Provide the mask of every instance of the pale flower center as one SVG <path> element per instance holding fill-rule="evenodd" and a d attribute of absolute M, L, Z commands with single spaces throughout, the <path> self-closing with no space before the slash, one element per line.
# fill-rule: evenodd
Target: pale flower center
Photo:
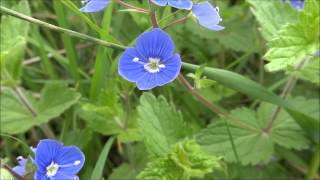
<path fill-rule="evenodd" d="M 51 178 L 52 177 L 56 175 L 60 167 L 63 167 L 61 168 L 66 167 L 77 166 L 82 162 L 79 160 L 74 161 L 73 163 L 64 165 L 60 165 L 52 161 L 50 165 L 46 167 L 46 173 L 47 177 Z"/>
<path fill-rule="evenodd" d="M 55 176 L 59 168 L 59 165 L 55 163 L 54 164 L 53 160 L 49 166 L 47 166 L 46 171 L 47 169 L 47 174 L 46 172 L 47 177 L 51 177 Z"/>
<path fill-rule="evenodd" d="M 156 58 L 149 58 L 149 60 L 148 58 L 149 62 L 145 64 L 144 65 L 144 69 L 149 72 L 151 73 L 155 73 L 159 72 L 161 68 L 165 68 L 165 65 L 163 64 L 161 64 L 160 59 Z"/>

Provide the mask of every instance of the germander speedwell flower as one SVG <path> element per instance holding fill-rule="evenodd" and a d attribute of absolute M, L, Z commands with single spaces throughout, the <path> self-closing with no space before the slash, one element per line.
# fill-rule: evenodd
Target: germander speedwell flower
<path fill-rule="evenodd" d="M 166 6 L 168 4 L 170 6 L 174 7 L 178 9 L 182 9 L 189 10 L 192 8 L 192 0 L 150 0 L 155 4 L 161 6 Z"/>
<path fill-rule="evenodd" d="M 17 160 L 19 165 L 12 168 L 13 171 L 21 176 L 24 176 L 26 173 L 26 169 L 27 159 L 26 159 L 21 156 L 20 156 L 16 158 L 18 159 Z"/>
<path fill-rule="evenodd" d="M 97 12 L 102 10 L 106 8 L 110 2 L 110 0 L 83 0 L 85 1 L 81 1 L 86 4 L 85 6 L 80 9 L 80 11 L 89 13 L 92 12 Z"/>
<path fill-rule="evenodd" d="M 220 21 L 221 21 L 221 17 L 220 17 L 218 8 L 214 8 L 209 2 L 204 2 L 197 4 L 193 5 L 192 10 L 193 15 L 195 16 L 199 23 L 201 25 L 206 28 L 211 29 L 209 30 L 219 31 L 224 29 L 224 27 L 219 25 Z"/>
<path fill-rule="evenodd" d="M 120 75 L 129 81 L 137 83 L 136 84 L 139 90 L 148 90 L 153 88 L 157 86 L 161 86 L 172 81 L 176 78 L 180 71 L 181 67 L 181 60 L 179 54 L 174 54 L 174 44 L 170 36 L 159 28 L 155 28 L 149 32 L 145 32 L 138 37 L 136 43 L 136 47 L 132 48 L 127 48 L 121 57 L 119 62 L 119 66 L 118 70 Z"/>
<path fill-rule="evenodd" d="M 40 141 L 36 148 L 35 153 L 35 158 L 34 162 L 37 167 L 37 171 L 34 176 L 35 180 L 74 180 L 79 178 L 76 175 L 82 167 L 84 163 L 85 159 L 84 155 L 78 147 L 74 146 L 63 146 L 63 144 L 54 140 L 46 139 Z"/>

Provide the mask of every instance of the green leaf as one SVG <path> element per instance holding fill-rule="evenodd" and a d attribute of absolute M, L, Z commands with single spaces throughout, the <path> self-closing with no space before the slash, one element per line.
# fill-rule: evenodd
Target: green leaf
<path fill-rule="evenodd" d="M 125 163 L 113 170 L 112 174 L 109 176 L 108 180 L 129 180 L 134 179 L 135 175 L 136 177 L 136 172 L 129 164 Z"/>
<path fill-rule="evenodd" d="M 320 78 L 319 80 L 320 74 L 320 68 L 319 64 L 320 62 L 320 58 L 318 57 L 313 59 L 312 60 L 299 70 L 297 70 L 294 68 L 288 68 L 288 70 L 289 74 L 301 79 L 306 80 L 315 84 L 320 85 Z"/>
<path fill-rule="evenodd" d="M 90 179 L 101 179 L 102 175 L 103 175 L 103 171 L 105 164 L 107 160 L 108 154 L 110 150 L 113 143 L 114 139 L 112 136 L 105 144 L 105 145 L 102 151 L 99 156 L 98 160 L 93 171 Z"/>
<path fill-rule="evenodd" d="M 151 155 L 158 157 L 162 155 L 167 153 L 171 146 L 180 140 L 186 137 L 187 133 L 185 124 L 182 118 L 182 114 L 178 111 L 177 111 L 172 103 L 169 104 L 163 96 L 160 96 L 157 98 L 150 93 L 144 93 L 140 99 L 140 103 L 141 103 L 138 107 L 138 112 L 139 116 L 138 121 L 138 127 L 143 138 L 145 144 Z"/>
<path fill-rule="evenodd" d="M 40 100 L 37 100 L 32 97 L 30 93 L 26 91 L 22 91 L 26 97 L 36 114 L 37 115 L 32 114 L 21 101 L 15 93 L 10 89 L 4 90 L 1 94 L 1 122 L 2 132 L 12 134 L 22 133 L 26 131 L 32 127 L 40 124 L 45 123 L 52 119 L 57 117 L 72 105 L 77 102 L 80 97 L 80 94 L 68 88 L 64 85 L 58 84 L 47 84 L 43 89 L 40 96 Z"/>
<path fill-rule="evenodd" d="M 203 178 L 205 174 L 211 173 L 214 169 L 221 170 L 222 168 L 220 160 L 222 158 L 214 156 L 211 156 L 202 151 L 199 145 L 193 140 L 185 140 L 174 145 L 171 149 L 170 153 L 160 158 L 158 158 L 150 162 L 144 170 L 138 175 L 137 179 L 149 179 L 173 180 L 180 179 L 187 180 L 192 177 Z"/>
<path fill-rule="evenodd" d="M 319 1 L 315 0 L 309 0 L 305 2 L 304 11 L 300 13 L 299 19 L 297 23 L 293 24 L 289 24 L 282 28 L 279 32 L 268 44 L 270 48 L 264 57 L 270 62 L 265 66 L 268 71 L 272 71 L 285 70 L 290 67 L 295 68 L 299 67 L 302 62 L 306 61 L 314 56 L 319 49 L 320 44 L 319 43 L 320 34 L 319 31 L 319 23 L 320 19 L 319 14 Z"/>
<path fill-rule="evenodd" d="M 0 47 L 1 45 L 0 51 L 1 67 L 1 80 L 2 78 L 1 84 L 12 85 L 18 83 L 20 78 L 21 70 L 21 65 L 24 55 L 24 51 L 25 45 L 27 40 L 26 40 L 29 28 L 29 24 L 25 21 L 17 19 L 18 18 L 3 15 L 1 18 L 0 41 Z M 27 0 L 23 0 L 19 2 L 19 3 L 12 7 L 12 9 L 30 16 L 30 8 Z"/>
<path fill-rule="evenodd" d="M 245 165 L 252 164 L 265 163 L 269 161 L 274 152 L 274 147 L 276 144 L 287 148 L 291 148 L 300 150 L 308 147 L 308 141 L 306 138 L 304 133 L 298 124 L 293 120 L 289 114 L 282 110 L 275 120 L 270 129 L 266 128 L 270 125 L 272 115 L 276 107 L 276 106 L 263 102 L 256 112 L 246 108 L 238 109 L 231 112 L 229 117 L 225 117 L 229 124 L 231 132 L 234 138 L 234 141 L 241 163 Z M 236 160 L 233 153 L 231 144 L 229 141 L 227 130 L 222 119 L 212 124 L 207 128 L 201 131 L 196 137 L 197 141 L 207 152 L 224 156 L 227 161 L 231 162 L 235 162 Z"/>
<path fill-rule="evenodd" d="M 285 101 L 283 100 L 272 92 L 259 84 L 245 77 L 233 72 L 221 69 L 213 68 L 205 68 L 203 74 L 221 84 L 231 89 L 238 91 L 247 95 L 251 97 L 260 99 L 260 100 L 284 107 L 287 111 L 314 141 L 319 142 L 320 138 L 316 134 L 320 132 L 318 126 L 314 126 L 319 124 L 319 117 L 310 116 L 310 114 L 304 112 L 289 101 Z M 194 71 L 199 68 L 199 66 L 187 63 L 183 63 L 183 68 L 185 69 Z"/>
<path fill-rule="evenodd" d="M 283 3 L 280 1 L 275 0 L 271 1 L 263 1 L 251 0 L 247 0 L 251 5 L 252 6 L 251 10 L 255 16 L 259 23 L 261 27 L 260 30 L 265 39 L 268 41 L 274 38 L 275 35 L 279 30 L 280 29 L 287 24 L 292 23 L 296 23 L 298 14 L 297 10 L 293 9 L 290 3 Z"/>

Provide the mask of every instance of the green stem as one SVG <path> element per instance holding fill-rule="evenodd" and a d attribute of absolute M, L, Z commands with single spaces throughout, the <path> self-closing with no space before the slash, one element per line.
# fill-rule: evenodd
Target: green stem
<path fill-rule="evenodd" d="M 316 176 L 319 169 L 320 163 L 320 144 L 317 144 L 315 152 L 311 161 L 310 167 L 307 175 L 306 180 L 311 180 L 315 179 Z"/>
<path fill-rule="evenodd" d="M 23 14 L 13 10 L 0 6 L 0 11 L 3 13 L 29 22 L 35 24 L 60 32 L 68 34 L 71 36 L 79 38 L 85 40 L 93 42 L 97 44 L 105 46 L 111 48 L 123 50 L 127 48 L 126 47 L 121 45 L 105 41 L 99 39 L 74 31 L 56 26 L 39 20 L 29 16 Z"/>

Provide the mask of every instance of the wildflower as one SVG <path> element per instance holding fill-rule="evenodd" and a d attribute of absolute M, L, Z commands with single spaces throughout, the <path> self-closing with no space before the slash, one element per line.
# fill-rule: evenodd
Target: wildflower
<path fill-rule="evenodd" d="M 219 13 L 219 9 L 218 8 L 214 8 L 209 2 L 203 2 L 195 5 L 193 5 L 192 10 L 193 15 L 196 17 L 200 25 L 211 30 L 218 31 L 222 30 L 225 28 L 221 26 L 220 27 L 219 23 L 221 20 Z"/>
<path fill-rule="evenodd" d="M 102 10 L 106 8 L 110 2 L 110 0 L 83 0 L 85 1 L 81 1 L 86 4 L 85 6 L 80 9 L 80 11 L 89 13 L 92 12 L 97 12 Z"/>
<path fill-rule="evenodd" d="M 21 156 L 20 156 L 16 158 L 18 159 L 17 160 L 19 165 L 12 168 L 13 171 L 21 176 L 24 176 L 26 173 L 26 169 L 27 159 L 26 159 Z"/>
<path fill-rule="evenodd" d="M 302 0 L 290 0 L 290 2 L 293 7 L 293 8 L 298 9 L 303 9 L 304 5 L 304 1 Z"/>
<path fill-rule="evenodd" d="M 174 44 L 170 36 L 159 28 L 155 28 L 149 32 L 145 32 L 138 37 L 136 43 L 136 47 L 132 48 L 127 48 L 121 57 L 119 62 L 119 66 L 118 70 L 120 75 L 129 81 L 137 83 L 136 84 L 139 90 L 148 90 L 153 88 L 157 86 L 161 86 L 168 83 L 172 81 L 176 78 L 180 71 L 181 67 L 181 60 L 179 54 L 174 54 Z"/>
<path fill-rule="evenodd" d="M 76 175 L 82 167 L 84 163 L 85 159 L 84 155 L 78 147 L 74 146 L 63 146 L 63 144 L 54 140 L 46 139 L 40 141 L 36 148 L 35 154 L 35 158 L 34 162 L 37 166 L 37 170 L 34 176 L 35 180 L 62 180 L 60 179 L 67 180 L 74 180 L 79 178 Z"/>
<path fill-rule="evenodd" d="M 161 6 L 166 6 L 168 4 L 170 6 L 174 7 L 178 9 L 182 9 L 189 10 L 192 8 L 192 0 L 150 0 L 155 4 Z"/>

